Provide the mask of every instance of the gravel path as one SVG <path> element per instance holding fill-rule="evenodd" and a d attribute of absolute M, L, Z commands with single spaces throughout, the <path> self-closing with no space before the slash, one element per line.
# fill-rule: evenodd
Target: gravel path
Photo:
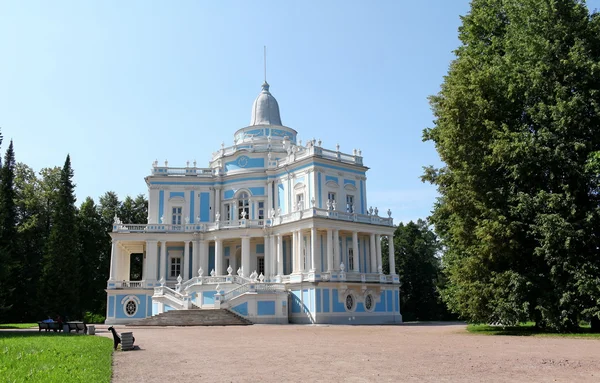
<path fill-rule="evenodd" d="M 199 381 L 222 382 L 343 382 L 399 381 L 413 382 L 600 382 L 600 340 L 551 337 L 526 337 L 472 335 L 466 332 L 464 325 L 424 325 L 391 326 L 340 326 L 256 325 L 244 327 L 195 327 L 137 328 L 116 326 L 118 331 L 132 331 L 141 350 L 115 353 L 113 382 L 188 382 Z M 96 334 L 111 337 L 104 326 L 100 326 Z"/>

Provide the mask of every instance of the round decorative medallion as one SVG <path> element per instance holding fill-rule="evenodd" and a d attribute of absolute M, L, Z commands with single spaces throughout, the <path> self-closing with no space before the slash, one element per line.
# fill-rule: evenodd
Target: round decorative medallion
<path fill-rule="evenodd" d="M 248 165 L 249 157 L 245 156 L 240 156 L 239 158 L 238 156 L 237 162 L 238 166 L 243 168 L 247 166 Z"/>
<path fill-rule="evenodd" d="M 135 301 L 131 300 L 129 300 L 125 305 L 125 306 L 124 310 L 126 315 L 130 317 L 135 315 L 137 311 L 137 305 Z"/>
<path fill-rule="evenodd" d="M 367 294 L 365 298 L 365 309 L 368 311 L 372 311 L 373 307 L 373 297 L 371 294 Z"/>
<path fill-rule="evenodd" d="M 347 312 L 348 311 L 352 311 L 354 308 L 354 304 L 355 304 L 353 295 L 352 294 L 348 294 L 346 297 L 345 304 Z"/>

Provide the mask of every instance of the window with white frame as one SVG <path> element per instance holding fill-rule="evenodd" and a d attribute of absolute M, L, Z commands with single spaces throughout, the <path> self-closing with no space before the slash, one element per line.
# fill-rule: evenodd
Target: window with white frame
<path fill-rule="evenodd" d="M 171 278 L 177 278 L 181 273 L 181 257 L 172 257 L 170 263 L 170 274 L 169 274 Z"/>
<path fill-rule="evenodd" d="M 172 210 L 172 224 L 175 225 L 181 225 L 182 223 L 182 207 L 173 207 Z"/>
<path fill-rule="evenodd" d="M 264 201 L 260 201 L 257 203 L 258 209 L 257 215 L 259 220 L 263 220 L 265 217 L 264 218 L 265 212 L 265 205 Z"/>
<path fill-rule="evenodd" d="M 354 196 L 352 195 L 347 195 L 346 198 L 346 211 L 349 213 L 354 213 Z"/>
<path fill-rule="evenodd" d="M 238 200 L 238 219 L 246 218 L 250 218 L 249 215 L 249 197 L 248 193 L 244 192 L 243 192 L 239 195 Z"/>
<path fill-rule="evenodd" d="M 300 193 L 296 195 L 296 210 L 304 210 L 304 193 Z"/>
<path fill-rule="evenodd" d="M 223 220 L 231 220 L 231 205 L 228 203 L 227 203 L 224 205 L 225 215 L 220 218 Z"/>
<path fill-rule="evenodd" d="M 333 210 L 333 204 L 336 200 L 336 193 L 334 192 L 328 192 L 327 205 L 327 206 L 329 210 Z"/>

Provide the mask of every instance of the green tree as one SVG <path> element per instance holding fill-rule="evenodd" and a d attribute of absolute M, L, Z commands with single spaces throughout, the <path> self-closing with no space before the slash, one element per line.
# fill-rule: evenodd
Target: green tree
<path fill-rule="evenodd" d="M 599 195 L 588 162 L 600 149 L 600 92 L 600 20 L 597 14 L 591 15 L 582 0 L 472 0 L 470 13 L 463 17 L 459 33 L 461 43 L 439 93 L 430 99 L 435 118 L 435 127 L 424 131 L 424 139 L 433 141 L 445 167 L 439 169 L 427 168 L 423 179 L 437 185 L 440 195 L 431 218 L 446 250 L 443 259 L 449 282 L 442 296 L 451 309 L 470 321 L 480 322 L 495 321 L 510 323 L 528 319 L 536 322 L 538 326 L 561 330 L 575 329 L 580 319 L 600 318 Z"/>
<path fill-rule="evenodd" d="M 119 208 L 118 215 L 119 219 L 124 223 L 131 224 L 143 224 L 147 223 L 148 203 L 144 195 L 140 194 L 134 200 L 128 195 L 122 203 Z"/>
<path fill-rule="evenodd" d="M 12 139 L 5 155 L 4 161 L 0 173 L 0 280 L 0 321 L 5 320 L 12 320 L 15 312 L 11 309 L 16 298 L 13 294 L 20 274 L 17 241 L 17 229 L 15 199 L 14 181 L 15 173 L 15 159 Z"/>
<path fill-rule="evenodd" d="M 69 154 L 61 171 L 59 188 L 49 236 L 43 261 L 41 290 L 39 290 L 40 296 L 40 302 L 44 302 L 47 313 L 57 313 L 65 316 L 76 317 L 81 315 L 80 304 L 80 288 L 81 284 L 80 275 L 80 256 L 81 252 L 78 234 L 77 212 L 75 205 L 74 185 L 72 181 L 73 173 Z"/>
<path fill-rule="evenodd" d="M 88 197 L 83 203 L 79 209 L 78 220 L 79 226 L 78 231 L 80 236 L 81 246 L 81 272 L 83 283 L 81 287 L 81 291 L 82 307 L 84 311 L 88 311 L 97 314 L 104 314 L 104 310 L 106 303 L 106 296 L 104 292 L 109 271 L 105 261 L 106 257 L 106 231 L 101 218 L 100 211 L 94 202 L 92 198 Z"/>

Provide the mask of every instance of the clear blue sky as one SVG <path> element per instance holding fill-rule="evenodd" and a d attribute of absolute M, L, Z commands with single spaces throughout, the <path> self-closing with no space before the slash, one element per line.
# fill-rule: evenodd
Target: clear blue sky
<path fill-rule="evenodd" d="M 152 161 L 169 159 L 169 166 L 185 166 L 185 161 L 197 159 L 199 166 L 208 166 L 210 155 L 224 143 L 231 146 L 234 131 L 249 124 L 252 104 L 263 80 L 263 44 L 268 48 L 268 80 L 280 106 L 283 124 L 298 130 L 300 139 L 320 138 L 328 149 L 339 143 L 344 153 L 360 147 L 367 167 L 369 205 L 392 209 L 395 222 L 427 217 L 437 196 L 434 187 L 420 182 L 423 165 L 440 164 L 432 143 L 421 143 L 422 130 L 433 125 L 427 96 L 437 92 L 458 44 L 457 33 L 461 18 L 469 9 L 469 0 L 374 1 L 0 1 L 0 126 L 5 139 L 2 152 L 12 137 L 18 159 L 39 171 L 42 167 L 61 166 L 68 152 L 72 158 L 79 205 L 87 195 L 96 199 L 110 189 L 121 197 L 148 192 L 143 178 L 149 174 Z M 600 0 L 587 2 L 591 9 L 599 7 Z"/>

